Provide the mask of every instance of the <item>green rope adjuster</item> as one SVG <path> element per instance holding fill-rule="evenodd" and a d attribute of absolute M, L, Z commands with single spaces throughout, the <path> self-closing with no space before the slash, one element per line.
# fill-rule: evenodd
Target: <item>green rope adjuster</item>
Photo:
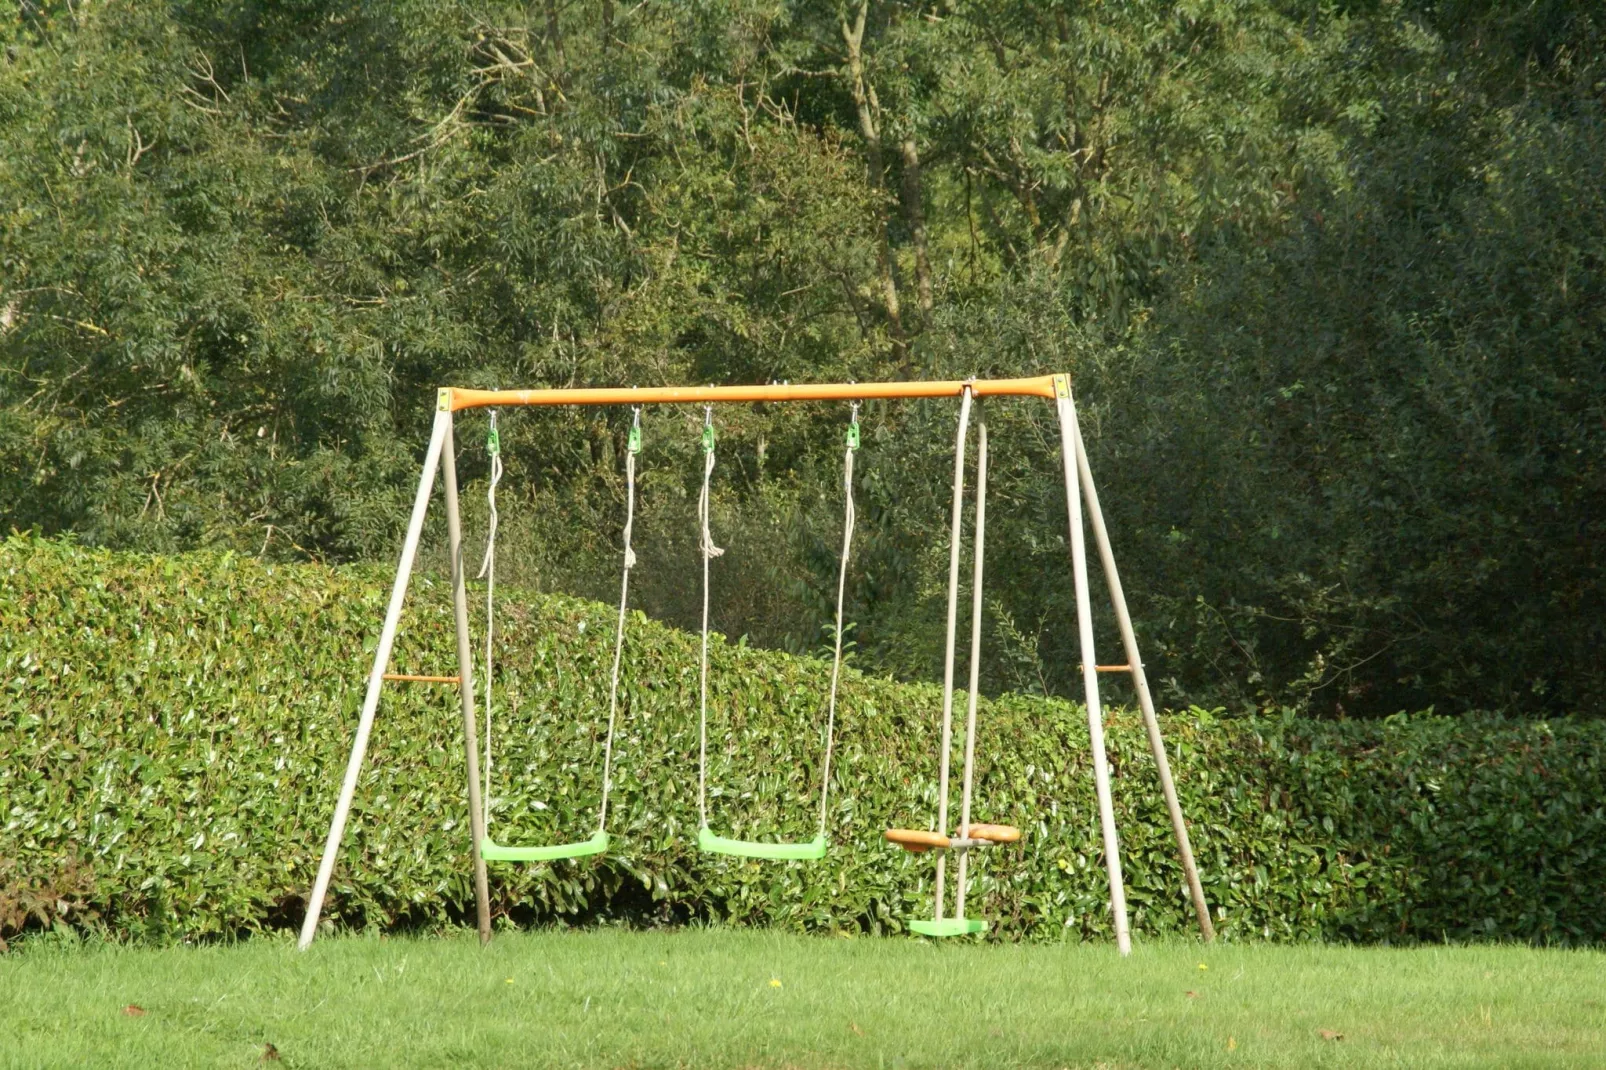
<path fill-rule="evenodd" d="M 849 450 L 856 450 L 860 448 L 860 426 L 858 420 L 858 410 L 859 406 L 856 401 L 852 407 L 851 423 L 846 433 L 846 445 Z"/>
<path fill-rule="evenodd" d="M 640 454 L 642 446 L 641 430 L 638 423 L 632 427 L 629 433 L 627 445 L 628 452 L 635 454 Z"/>
<path fill-rule="evenodd" d="M 702 437 L 702 446 L 705 454 L 714 452 L 715 448 L 715 433 L 712 424 L 706 424 L 703 430 Z"/>
<path fill-rule="evenodd" d="M 490 415 L 490 424 L 486 441 L 486 452 L 489 457 L 497 457 L 500 451 L 499 432 L 497 426 L 497 412 L 493 409 Z"/>

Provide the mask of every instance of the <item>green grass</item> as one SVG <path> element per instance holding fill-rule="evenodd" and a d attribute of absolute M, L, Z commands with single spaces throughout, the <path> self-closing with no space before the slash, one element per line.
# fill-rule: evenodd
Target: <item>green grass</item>
<path fill-rule="evenodd" d="M 589 931 L 502 934 L 483 951 L 472 937 L 325 939 L 303 956 L 283 941 L 260 940 L 233 947 L 142 949 L 34 945 L 0 958 L 0 1063 L 9 1066 L 256 1066 L 270 1042 L 284 1067 L 461 1066 L 952 1066 L 1199 1067 L 1226 1066 L 1598 1066 L 1606 1064 L 1606 953 L 1502 947 L 1359 949 L 1311 946 L 1147 944 L 1123 962 L 1108 945 L 937 945 L 909 939 L 849 939 L 725 931 L 649 932 Z"/>

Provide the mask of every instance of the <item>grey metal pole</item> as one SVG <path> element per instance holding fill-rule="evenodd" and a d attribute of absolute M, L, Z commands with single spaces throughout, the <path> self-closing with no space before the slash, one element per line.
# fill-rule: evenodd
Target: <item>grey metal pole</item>
<path fill-rule="evenodd" d="M 968 386 L 963 389 L 956 442 L 953 501 L 951 519 L 951 541 L 943 688 L 939 777 L 938 834 L 947 835 L 954 663 L 957 620 L 957 602 L 962 534 L 962 515 L 965 445 L 972 402 L 972 391 Z M 934 920 L 942 920 L 946 853 L 939 853 L 936 864 Z"/>
<path fill-rule="evenodd" d="M 988 451 L 987 427 L 984 418 L 978 421 L 978 444 L 976 497 L 973 557 L 972 607 L 965 743 L 959 835 L 969 840 L 973 781 L 983 606 L 983 578 Z M 969 848 L 959 852 L 956 877 L 956 918 L 965 919 Z"/>
<path fill-rule="evenodd" d="M 1078 491 L 1076 418 L 1067 378 L 1056 377 L 1060 393 L 1056 403 L 1061 427 L 1063 470 L 1069 517 L 1070 546 L 1076 595 L 1086 705 L 1104 850 L 1111 897 L 1111 906 L 1119 952 L 1123 955 L 1129 954 L 1131 946 L 1125 895 L 1113 809 L 1102 713 L 1098 692 L 1093 626 L 1090 604 L 1081 501 Z"/>
<path fill-rule="evenodd" d="M 480 847 L 485 837 L 484 812 L 481 804 L 477 733 L 474 703 L 473 666 L 468 618 L 466 585 L 461 543 L 461 531 L 451 415 L 447 412 L 443 457 L 443 467 L 457 650 L 460 669 L 459 680 L 466 754 L 468 797 L 478 928 L 482 946 L 491 940 L 491 924 L 486 866 Z"/>
<path fill-rule="evenodd" d="M 1209 943 L 1215 936 L 1209 909 L 1199 877 L 1186 823 L 1178 798 L 1156 713 L 1092 475 L 1079 423 L 1076 427 L 1076 452 L 1079 474 L 1091 525 L 1145 724 L 1151 751 L 1156 762 L 1163 793 L 1170 817 L 1194 909 L 1204 940 Z"/>
<path fill-rule="evenodd" d="M 376 648 L 356 733 L 316 878 L 308 899 L 306 912 L 298 940 L 298 949 L 305 950 L 314 939 L 369 741 L 407 590 L 439 462 L 450 424 L 451 413 L 441 408 L 436 415 L 378 644 Z"/>

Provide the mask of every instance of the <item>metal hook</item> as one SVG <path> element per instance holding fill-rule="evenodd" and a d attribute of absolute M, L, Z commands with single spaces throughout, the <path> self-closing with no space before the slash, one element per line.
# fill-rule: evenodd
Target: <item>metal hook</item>
<path fill-rule="evenodd" d="M 712 405 L 705 405 L 705 427 L 712 427 Z"/>

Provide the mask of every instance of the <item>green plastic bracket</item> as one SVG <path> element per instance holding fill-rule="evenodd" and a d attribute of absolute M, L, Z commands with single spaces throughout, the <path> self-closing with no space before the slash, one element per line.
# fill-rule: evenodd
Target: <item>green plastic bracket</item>
<path fill-rule="evenodd" d="M 640 454 L 642 446 L 642 440 L 641 431 L 639 426 L 632 426 L 629 433 L 627 447 L 629 452 L 633 454 Z"/>
<path fill-rule="evenodd" d="M 712 453 L 715 449 L 715 435 L 714 428 L 710 425 L 705 425 L 702 434 L 702 446 L 705 453 Z"/>
<path fill-rule="evenodd" d="M 818 860 L 826 857 L 827 843 L 824 836 L 816 836 L 813 840 L 802 843 L 772 843 L 737 840 L 718 836 L 705 826 L 699 830 L 698 847 L 705 852 L 758 859 L 779 860 Z"/>
<path fill-rule="evenodd" d="M 847 448 L 851 450 L 856 450 L 860 448 L 860 425 L 856 420 L 850 424 L 847 431 L 846 438 Z"/>
<path fill-rule="evenodd" d="M 605 853 L 609 847 L 610 837 L 606 832 L 599 831 L 588 840 L 575 843 L 534 846 L 506 846 L 497 844 L 487 836 L 481 841 L 481 857 L 488 861 L 523 862 L 542 861 L 575 858 Z"/>
<path fill-rule="evenodd" d="M 942 938 L 978 934 L 985 931 L 989 925 L 984 919 L 974 918 L 958 919 L 954 917 L 936 920 L 914 920 L 909 922 L 909 928 L 912 932 L 929 937 Z"/>
<path fill-rule="evenodd" d="M 493 426 L 487 434 L 486 445 L 486 451 L 488 456 L 494 457 L 498 455 L 500 451 L 499 436 L 498 430 Z"/>

